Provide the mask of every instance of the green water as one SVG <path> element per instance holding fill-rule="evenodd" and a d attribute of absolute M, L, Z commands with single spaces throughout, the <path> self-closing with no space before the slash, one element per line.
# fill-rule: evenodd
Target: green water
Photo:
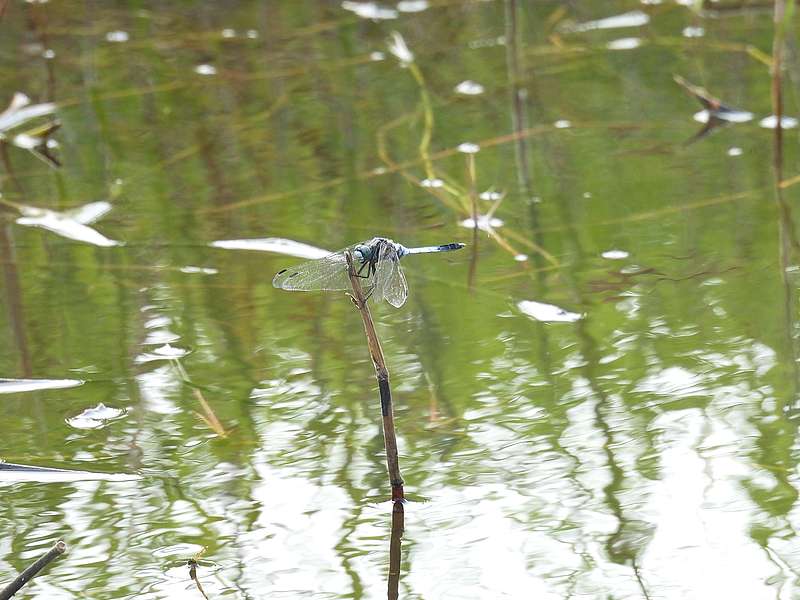
<path fill-rule="evenodd" d="M 275 253 L 211 248 L 211 241 L 278 237 L 331 250 L 382 234 L 408 246 L 464 242 L 462 251 L 403 259 L 411 295 L 404 307 L 372 306 L 391 374 L 402 469 L 408 495 L 398 595 L 417 599 L 580 598 L 793 598 L 800 594 L 798 479 L 798 240 L 792 211 L 800 185 L 775 191 L 774 131 L 758 125 L 771 111 L 772 12 L 747 9 L 705 13 L 675 3 L 440 1 L 383 5 L 392 19 L 364 19 L 335 1 L 11 3 L 3 16 L 0 40 L 0 105 L 22 91 L 35 103 L 55 102 L 58 170 L 23 148 L 5 144 L 0 185 L 3 196 L 0 378 L 84 380 L 83 386 L 0 394 L 0 457 L 9 462 L 138 478 L 0 481 L 0 585 L 61 537 L 71 550 L 19 595 L 34 598 L 202 598 L 185 563 L 203 550 L 197 577 L 210 598 L 385 598 L 391 519 L 377 388 L 358 313 L 342 293 L 288 293 L 271 287 L 274 272 L 303 260 Z M 124 245 L 97 246 L 17 223 L 19 204 L 64 211 L 99 200 L 114 207 L 89 227 Z M 700 105 L 672 80 L 676 73 L 725 101 L 754 115 L 690 144 Z M 796 47 L 786 53 L 785 114 L 798 115 Z M 799 172 L 796 128 L 783 131 L 783 180 Z M 492 207 L 486 191 L 503 193 L 491 232 L 459 225 Z M 389 52 L 392 30 L 400 33 L 414 59 L 405 65 Z M 227 434 L 217 435 L 198 398 L 203 397 Z M 85 411 L 103 403 L 112 417 L 87 421 Z M 157 357 L 166 344 L 186 354 L 176 362 Z M 463 80 L 484 86 L 478 95 L 455 91 Z M 480 145 L 475 155 L 457 150 L 463 142 Z"/>

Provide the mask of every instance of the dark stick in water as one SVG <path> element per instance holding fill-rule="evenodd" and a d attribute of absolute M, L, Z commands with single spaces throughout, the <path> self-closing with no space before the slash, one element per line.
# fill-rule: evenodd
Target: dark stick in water
<path fill-rule="evenodd" d="M 369 350 L 374 366 L 379 387 L 388 473 L 391 485 L 393 501 L 404 501 L 403 481 L 399 467 L 398 453 L 393 416 L 393 410 L 389 377 L 381 347 L 360 281 L 360 279 L 354 266 L 352 254 L 349 250 L 345 254 L 348 267 L 348 272 L 353 292 L 352 298 L 362 317 Z"/>
<path fill-rule="evenodd" d="M 28 582 L 32 578 L 51 562 L 66 551 L 67 545 L 60 539 L 50 550 L 16 577 L 10 584 L 0 591 L 0 600 L 8 600 Z"/>

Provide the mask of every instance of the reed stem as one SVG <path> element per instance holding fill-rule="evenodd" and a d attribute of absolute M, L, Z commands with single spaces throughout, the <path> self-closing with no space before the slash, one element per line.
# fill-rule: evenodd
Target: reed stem
<path fill-rule="evenodd" d="M 367 340 L 368 347 L 374 366 L 379 388 L 388 474 L 390 479 L 393 501 L 404 501 L 403 481 L 400 471 L 393 413 L 393 409 L 388 372 L 381 347 L 360 281 L 355 271 L 351 252 L 348 250 L 345 254 L 353 293 L 352 298 L 361 315 Z"/>
<path fill-rule="evenodd" d="M 13 580 L 10 584 L 0 591 L 0 600 L 8 600 L 28 582 L 51 562 L 66 551 L 67 547 L 63 541 L 59 540 L 47 553 L 42 556 L 34 563 L 28 567 Z"/>

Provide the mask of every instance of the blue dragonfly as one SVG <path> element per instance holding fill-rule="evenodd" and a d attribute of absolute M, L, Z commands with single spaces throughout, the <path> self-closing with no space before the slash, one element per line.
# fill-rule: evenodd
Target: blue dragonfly
<path fill-rule="evenodd" d="M 367 295 L 379 302 L 385 300 L 394 307 L 399 308 L 405 303 L 408 295 L 407 283 L 399 261 L 405 255 L 442 252 L 457 250 L 465 246 L 461 243 L 453 243 L 435 246 L 408 248 L 390 239 L 382 237 L 375 237 L 370 240 L 353 245 L 318 259 L 309 261 L 292 268 L 283 269 L 277 273 L 273 279 L 273 287 L 291 291 L 342 291 L 351 289 L 345 253 L 348 249 L 352 254 L 356 275 L 365 280 Z"/>

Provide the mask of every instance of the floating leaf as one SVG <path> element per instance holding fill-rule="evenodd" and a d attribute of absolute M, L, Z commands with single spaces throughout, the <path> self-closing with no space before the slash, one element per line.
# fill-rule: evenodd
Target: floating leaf
<path fill-rule="evenodd" d="M 78 429 L 96 429 L 102 427 L 109 421 L 123 417 L 127 412 L 123 409 L 119 409 L 107 406 L 100 402 L 96 407 L 86 409 L 77 415 L 66 419 L 67 424 Z"/>
<path fill-rule="evenodd" d="M 321 258 L 330 255 L 331 251 L 322 249 L 317 247 L 288 239 L 278 238 L 262 238 L 260 239 L 222 240 L 211 242 L 209 245 L 213 247 L 226 249 L 260 251 L 276 253 L 300 258 L 313 259 Z"/>
<path fill-rule="evenodd" d="M 620 260 L 625 259 L 629 257 L 629 253 L 627 251 L 616 249 L 612 249 L 606 251 L 601 254 L 601 257 L 610 260 Z"/>
<path fill-rule="evenodd" d="M 82 380 L 64 379 L 0 379 L 0 394 L 6 394 L 51 389 L 62 389 L 76 387 L 86 383 Z"/>
<path fill-rule="evenodd" d="M 151 352 L 143 353 L 135 358 L 135 362 L 138 364 L 149 362 L 164 360 L 176 360 L 184 357 L 189 354 L 189 351 L 181 348 L 174 347 L 167 343 Z"/>
<path fill-rule="evenodd" d="M 481 95 L 484 91 L 484 86 L 474 81 L 470 80 L 466 80 L 459 83 L 455 88 L 455 92 L 464 95 Z"/>
<path fill-rule="evenodd" d="M 63 212 L 58 212 L 47 209 L 23 205 L 17 206 L 22 216 L 16 219 L 17 224 L 42 228 L 72 240 L 83 242 L 102 247 L 121 246 L 123 242 L 109 239 L 87 225 L 98 219 L 111 209 L 111 204 L 102 201 L 88 204 L 79 208 Z"/>
<path fill-rule="evenodd" d="M 381 6 L 374 2 L 358 2 L 346 0 L 341 3 L 342 8 L 351 12 L 364 19 L 379 20 L 391 20 L 398 18 L 398 11 L 394 9 Z"/>
<path fill-rule="evenodd" d="M 30 104 L 30 100 L 27 95 L 17 92 L 14 95 L 8 107 L 0 115 L 0 135 L 35 118 L 52 114 L 54 113 L 57 106 L 53 103 Z"/>
<path fill-rule="evenodd" d="M 634 49 L 640 47 L 642 43 L 641 39 L 637 37 L 627 37 L 609 41 L 605 46 L 610 50 L 623 50 Z"/>
<path fill-rule="evenodd" d="M 0 462 L 0 482 L 38 482 L 42 483 L 57 482 L 102 481 L 134 481 L 140 479 L 138 475 L 118 473 L 103 473 L 42 467 Z"/>
<path fill-rule="evenodd" d="M 427 0 L 401 0 L 397 5 L 397 10 L 401 12 L 412 13 L 421 12 L 429 8 L 429 4 Z"/>
<path fill-rule="evenodd" d="M 555 305 L 525 300 L 518 302 L 517 306 L 522 313 L 538 321 L 545 322 L 574 322 L 584 318 L 583 314 L 570 312 L 562 308 Z"/>
<path fill-rule="evenodd" d="M 112 206 L 109 202 L 103 201 L 97 201 L 72 209 L 63 212 L 64 215 L 84 225 L 89 225 L 94 223 L 101 218 L 111 210 Z"/>
<path fill-rule="evenodd" d="M 649 23 L 650 19 L 649 15 L 642 11 L 637 10 L 597 20 L 588 21 L 581 23 L 568 23 L 559 28 L 561 31 L 569 33 L 577 33 L 598 30 L 641 26 Z"/>
<path fill-rule="evenodd" d="M 470 142 L 465 142 L 457 145 L 457 150 L 462 153 L 469 154 L 474 154 L 480 151 L 480 147 L 478 144 Z"/>
<path fill-rule="evenodd" d="M 129 36 L 128 32 L 121 30 L 114 30 L 107 33 L 105 37 L 106 41 L 113 43 L 123 43 L 129 41 Z"/>

